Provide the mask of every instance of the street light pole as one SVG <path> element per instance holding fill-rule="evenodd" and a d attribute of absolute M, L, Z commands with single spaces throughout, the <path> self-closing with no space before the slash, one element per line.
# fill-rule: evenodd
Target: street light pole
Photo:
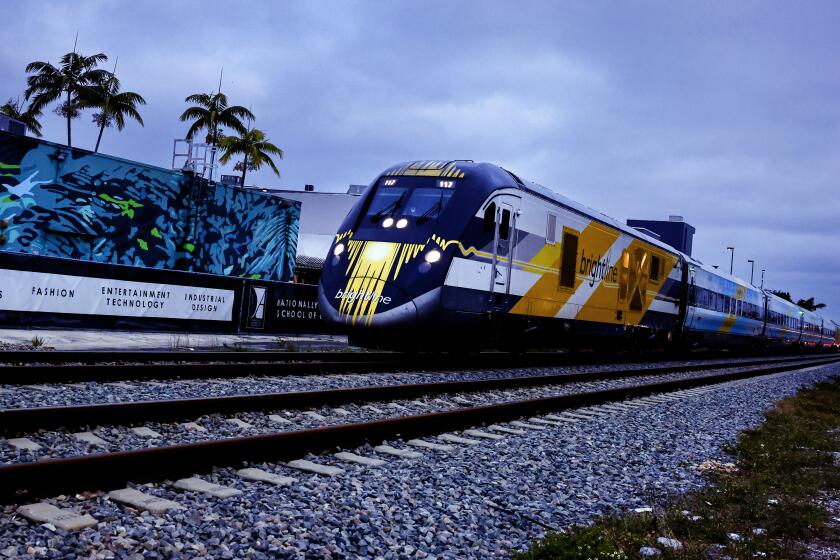
<path fill-rule="evenodd" d="M 755 261 L 751 259 L 748 259 L 748 261 L 751 265 L 751 278 L 750 282 L 754 287 L 753 277 L 754 279 L 754 267 Z"/>
<path fill-rule="evenodd" d="M 734 256 L 734 247 L 727 247 L 726 249 L 731 251 L 730 268 L 730 274 L 733 274 Z"/>
<path fill-rule="evenodd" d="M 761 289 L 763 289 L 764 281 L 764 279 L 765 269 L 762 269 L 761 272 Z"/>

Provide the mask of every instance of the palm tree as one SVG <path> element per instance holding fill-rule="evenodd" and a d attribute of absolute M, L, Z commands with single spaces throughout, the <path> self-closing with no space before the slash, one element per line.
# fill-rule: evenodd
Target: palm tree
<path fill-rule="evenodd" d="M 89 87 L 101 81 L 107 76 L 107 71 L 95 68 L 99 63 L 107 60 L 107 56 L 102 52 L 91 56 L 84 56 L 74 51 L 61 57 L 59 68 L 48 62 L 38 61 L 26 65 L 26 73 L 34 73 L 26 78 L 28 86 L 25 92 L 25 100 L 33 99 L 30 108 L 38 113 L 47 105 L 60 99 L 63 94 L 67 96 L 56 110 L 59 115 L 65 117 L 67 122 L 68 147 L 72 147 L 71 136 L 71 119 L 78 117 L 80 111 L 79 96 Z"/>
<path fill-rule="evenodd" d="M 93 116 L 93 122 L 99 126 L 99 132 L 94 152 L 98 152 L 102 136 L 105 128 L 115 125 L 120 132 L 126 124 L 126 117 L 132 118 L 144 127 L 142 118 L 137 110 L 137 106 L 146 104 L 145 98 L 134 92 L 120 92 L 120 85 L 113 73 L 108 73 L 106 77 L 92 86 L 86 88 L 80 95 L 79 102 L 82 107 L 100 109 Z"/>
<path fill-rule="evenodd" d="M 250 110 L 238 105 L 229 106 L 226 95 L 220 92 L 214 93 L 204 93 L 189 95 L 184 102 L 195 104 L 184 111 L 180 117 L 181 122 L 193 121 L 187 133 L 187 139 L 192 139 L 202 128 L 207 130 L 206 142 L 212 145 L 210 179 L 212 177 L 216 148 L 221 138 L 220 126 L 225 126 L 241 134 L 245 134 L 247 130 L 241 119 L 255 120 Z"/>
<path fill-rule="evenodd" d="M 269 142 L 264 132 L 257 129 L 245 131 L 240 137 L 228 136 L 221 139 L 220 143 L 223 153 L 219 160 L 220 164 L 227 164 L 234 155 L 244 155 L 244 160 L 237 163 L 235 169 L 242 171 L 241 183 L 244 187 L 246 171 L 259 169 L 266 163 L 278 177 L 280 173 L 272 158 L 273 154 L 280 160 L 283 156 L 283 150 Z"/>
<path fill-rule="evenodd" d="M 41 111 L 35 112 L 31 105 L 25 110 L 23 108 L 23 102 L 18 98 L 10 98 L 4 105 L 0 106 L 0 112 L 11 118 L 22 122 L 31 133 L 38 138 L 42 137 L 41 129 L 41 125 L 38 119 Z"/>

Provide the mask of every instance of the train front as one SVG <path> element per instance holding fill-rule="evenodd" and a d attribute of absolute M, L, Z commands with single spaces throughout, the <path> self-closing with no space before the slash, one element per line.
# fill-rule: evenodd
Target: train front
<path fill-rule="evenodd" d="M 402 163 L 386 171 L 374 182 L 346 217 L 334 240 L 326 259 L 319 287 L 319 306 L 328 323 L 344 325 L 353 344 L 386 347 L 414 347 L 434 336 L 429 326 L 441 323 L 440 290 L 451 262 L 452 246 L 480 204 L 469 187 L 461 162 L 431 162 Z"/>

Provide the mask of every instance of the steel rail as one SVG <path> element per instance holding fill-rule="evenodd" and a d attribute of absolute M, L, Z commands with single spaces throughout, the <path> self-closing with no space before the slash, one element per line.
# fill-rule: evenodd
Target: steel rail
<path fill-rule="evenodd" d="M 44 383 L 65 383 L 91 381 L 102 382 L 154 379 L 159 380 L 243 377 L 251 375 L 316 375 L 354 373 L 377 373 L 393 371 L 415 371 L 428 369 L 449 370 L 470 368 L 491 369 L 503 369 L 517 367 L 538 367 L 609 364 L 619 362 L 647 362 L 664 359 L 662 354 L 634 360 L 624 357 L 585 353 L 570 354 L 553 352 L 526 353 L 521 355 L 501 353 L 481 353 L 473 355 L 375 353 L 303 353 L 263 353 L 255 361 L 230 361 L 194 363 L 172 359 L 165 363 L 102 363 L 102 361 L 120 361 L 124 358 L 107 358 L 121 353 L 95 353 L 99 356 L 86 358 L 80 361 L 101 360 L 93 363 L 67 365 L 47 364 L 0 366 L 0 384 L 17 385 Z M 705 355 L 701 358 L 692 355 L 688 360 L 713 359 Z M 742 357 L 726 353 L 725 358 Z"/>
<path fill-rule="evenodd" d="M 32 351 L 8 351 L 0 352 L 0 364 L 100 364 L 110 362 L 141 364 L 157 362 L 188 363 L 226 362 L 231 363 L 322 361 L 366 361 L 374 359 L 383 359 L 388 356 L 399 357 L 398 353 L 383 352 L 301 351 L 200 351 L 137 351 L 133 350 L 119 351 L 46 351 L 34 350 Z"/>
<path fill-rule="evenodd" d="M 515 376 L 492 379 L 364 386 L 351 388 L 218 396 L 214 397 L 137 401 L 49 407 L 9 408 L 0 409 L 0 434 L 7 435 L 61 427 L 70 428 L 108 424 L 128 424 L 144 422 L 169 422 L 211 414 L 239 413 L 277 409 L 299 409 L 341 405 L 360 402 L 374 402 L 416 398 L 421 395 L 432 396 L 455 393 L 510 389 L 585 382 L 641 376 L 645 377 L 699 370 L 716 370 L 767 365 L 767 359 L 749 362 L 705 364 L 686 364 L 653 368 L 640 368 L 594 372 Z M 821 358 L 772 360 L 772 364 L 817 360 Z"/>
<path fill-rule="evenodd" d="M 643 397 L 651 394 L 685 389 L 838 362 L 837 358 L 802 364 L 791 363 L 764 368 L 591 392 L 524 400 L 424 414 L 295 431 L 200 442 L 137 450 L 97 454 L 0 466 L 0 503 L 18 503 L 45 496 L 97 490 L 125 485 L 128 481 L 153 482 L 189 475 L 217 467 L 237 465 L 245 461 L 282 461 L 337 448 L 354 448 L 367 443 L 396 438 L 409 438 L 515 419 L 524 416 Z"/>

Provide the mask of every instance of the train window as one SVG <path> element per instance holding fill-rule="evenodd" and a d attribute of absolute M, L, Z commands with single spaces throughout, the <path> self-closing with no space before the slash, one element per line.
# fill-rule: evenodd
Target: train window
<path fill-rule="evenodd" d="M 418 188 L 413 189 L 404 205 L 401 208 L 400 215 L 417 218 L 418 224 L 426 220 L 438 218 L 454 194 L 454 190 L 450 188 Z"/>
<path fill-rule="evenodd" d="M 490 203 L 486 208 L 484 213 L 483 224 L 483 228 L 482 228 L 485 233 L 492 233 L 495 231 L 496 203 Z"/>
<path fill-rule="evenodd" d="M 546 239 L 546 243 L 550 244 L 554 244 L 556 241 L 556 229 L 557 215 L 550 213 L 547 214 Z"/>
<path fill-rule="evenodd" d="M 510 234 L 510 226 L 511 212 L 507 209 L 503 209 L 501 221 L 499 229 L 499 235 L 500 239 L 507 240 Z"/>
<path fill-rule="evenodd" d="M 651 265 L 649 279 L 653 282 L 658 282 L 660 277 L 660 258 L 657 256 L 652 256 L 651 261 Z"/>
<path fill-rule="evenodd" d="M 559 283 L 561 287 L 568 288 L 574 288 L 575 275 L 577 258 L 578 240 L 578 236 L 574 234 L 564 231 L 561 250 L 562 250 Z"/>

